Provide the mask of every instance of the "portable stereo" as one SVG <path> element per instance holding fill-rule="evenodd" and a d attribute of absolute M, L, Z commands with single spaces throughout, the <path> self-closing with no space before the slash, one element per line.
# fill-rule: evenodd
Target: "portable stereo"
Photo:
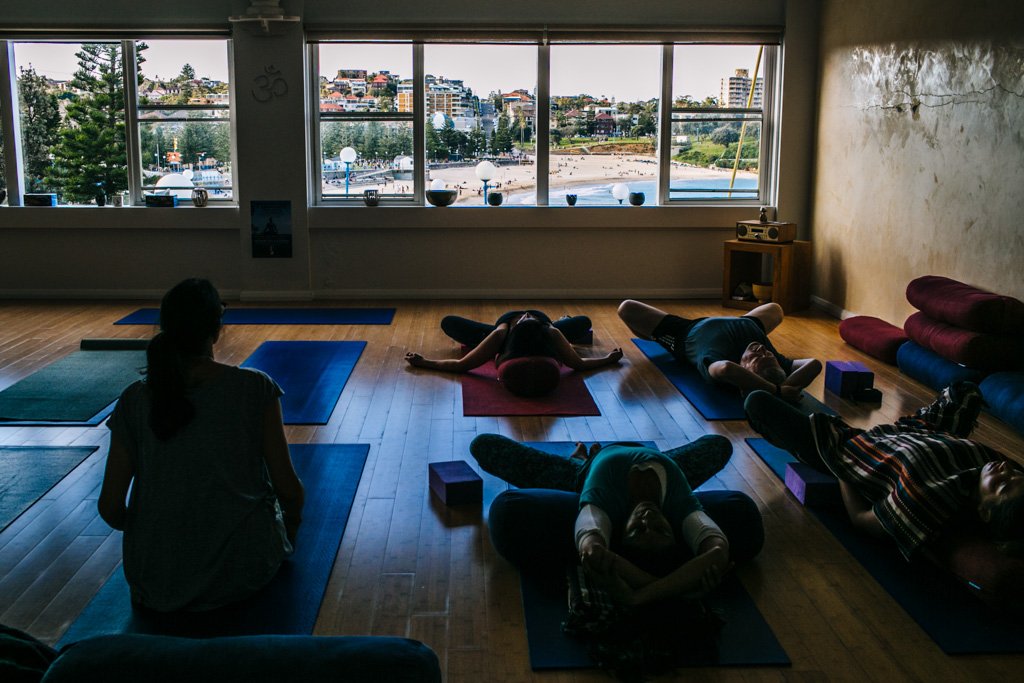
<path fill-rule="evenodd" d="M 739 221 L 736 225 L 736 238 L 743 241 L 782 243 L 793 242 L 796 237 L 796 224 L 784 222 L 762 222 L 754 220 L 750 221 Z"/>

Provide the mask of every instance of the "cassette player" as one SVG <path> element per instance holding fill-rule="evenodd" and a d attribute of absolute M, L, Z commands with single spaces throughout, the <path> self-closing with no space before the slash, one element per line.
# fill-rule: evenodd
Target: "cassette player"
<path fill-rule="evenodd" d="M 736 223 L 736 238 L 743 241 L 781 243 L 793 242 L 796 238 L 797 227 L 795 223 L 781 222 L 763 222 L 755 220 L 741 221 Z"/>

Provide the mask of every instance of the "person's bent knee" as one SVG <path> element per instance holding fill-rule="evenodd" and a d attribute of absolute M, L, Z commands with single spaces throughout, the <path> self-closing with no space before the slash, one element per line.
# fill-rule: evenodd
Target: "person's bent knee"
<path fill-rule="evenodd" d="M 639 301 L 628 299 L 621 302 L 618 308 L 618 316 L 624 320 L 630 317 L 632 313 L 639 309 L 643 305 Z"/>
<path fill-rule="evenodd" d="M 762 420 L 766 410 L 777 401 L 776 397 L 766 391 L 758 389 L 749 393 L 744 401 L 744 410 L 750 422 L 758 422 Z"/>

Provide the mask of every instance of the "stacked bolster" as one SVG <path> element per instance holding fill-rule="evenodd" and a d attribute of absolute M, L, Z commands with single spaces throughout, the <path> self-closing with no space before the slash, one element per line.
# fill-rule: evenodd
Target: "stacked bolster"
<path fill-rule="evenodd" d="M 1024 365 L 1021 360 L 1024 349 L 1024 303 L 1014 298 L 991 293 L 945 277 L 925 276 L 913 280 L 907 287 L 907 300 L 919 310 L 907 319 L 903 328 L 911 341 L 900 348 L 897 361 L 901 371 L 937 390 L 962 379 L 979 382 L 991 412 L 1024 433 Z"/>

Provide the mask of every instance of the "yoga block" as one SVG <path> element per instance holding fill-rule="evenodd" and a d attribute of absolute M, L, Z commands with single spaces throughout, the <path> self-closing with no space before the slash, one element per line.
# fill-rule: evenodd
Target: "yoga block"
<path fill-rule="evenodd" d="M 170 208 L 177 207 L 178 201 L 177 196 L 172 195 L 145 194 L 144 198 L 146 207 L 168 207 Z"/>
<path fill-rule="evenodd" d="M 27 193 L 23 195 L 23 203 L 25 207 L 53 206 L 57 206 L 57 195 L 54 193 Z"/>
<path fill-rule="evenodd" d="M 457 460 L 456 461 L 436 462 L 428 464 L 429 474 L 429 484 L 432 491 L 439 499 L 447 505 L 459 505 L 483 502 L 482 479 L 465 461 Z"/>
<path fill-rule="evenodd" d="M 856 393 L 873 387 L 873 373 L 862 363 L 855 361 L 826 361 L 825 386 L 827 390 L 844 398 L 849 397 Z"/>
<path fill-rule="evenodd" d="M 805 506 L 811 506 L 830 505 L 840 501 L 841 497 L 838 481 L 833 477 L 800 462 L 792 462 L 787 464 L 785 476 L 785 484 L 794 496 Z"/>

